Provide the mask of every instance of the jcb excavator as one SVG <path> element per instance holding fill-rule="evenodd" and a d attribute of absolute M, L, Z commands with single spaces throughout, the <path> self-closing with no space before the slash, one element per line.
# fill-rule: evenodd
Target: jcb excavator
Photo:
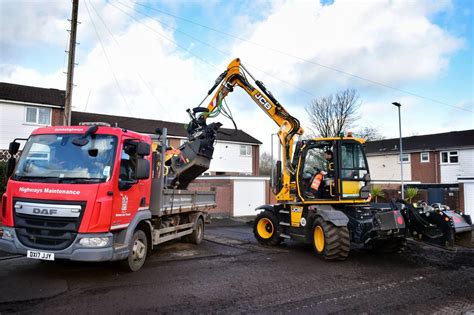
<path fill-rule="evenodd" d="M 197 139 L 212 130 L 217 130 L 214 124 L 207 125 L 206 120 L 213 117 L 224 111 L 223 99 L 238 86 L 243 89 L 250 97 L 279 127 L 278 136 L 283 150 L 282 161 L 277 161 L 276 170 L 276 182 L 274 190 L 278 203 L 257 208 L 261 213 L 256 217 L 253 230 L 256 238 L 262 245 L 277 245 L 287 238 L 312 243 L 316 253 L 328 260 L 345 260 L 351 248 L 364 248 L 385 251 L 398 251 L 404 247 L 407 236 L 411 235 L 417 239 L 443 246 L 452 247 L 456 240 L 463 240 L 466 244 L 471 242 L 472 222 L 470 217 L 455 211 L 439 210 L 427 211 L 401 200 L 377 207 L 370 203 L 370 175 L 363 145 L 365 140 L 352 137 L 350 134 L 333 137 L 294 141 L 304 133 L 299 120 L 288 113 L 261 81 L 256 80 L 236 58 L 217 79 L 204 100 L 215 91 L 207 107 L 198 107 L 189 112 L 191 119 L 188 130 L 191 139 Z M 187 183 L 208 166 L 213 153 L 201 154 L 198 149 L 190 150 L 191 142 L 181 149 L 187 156 L 186 170 L 177 173 L 174 183 Z M 249 82 L 250 77 L 256 86 Z"/>

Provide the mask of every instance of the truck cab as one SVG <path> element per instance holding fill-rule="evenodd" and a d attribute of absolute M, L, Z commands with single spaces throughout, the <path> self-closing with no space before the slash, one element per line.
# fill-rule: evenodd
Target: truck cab
<path fill-rule="evenodd" d="M 83 261 L 99 261 L 126 260 L 130 270 L 139 270 L 147 254 L 166 234 L 167 240 L 196 233 L 196 220 L 204 221 L 204 209 L 195 203 L 196 199 L 189 198 L 191 211 L 177 220 L 169 209 L 150 207 L 151 198 L 165 199 L 164 185 L 153 185 L 153 181 L 163 182 L 164 178 L 154 170 L 164 156 L 164 152 L 151 151 L 152 147 L 163 148 L 160 142 L 167 139 L 157 139 L 158 144 L 154 145 L 151 136 L 115 127 L 94 124 L 82 126 L 57 126 L 36 129 L 27 140 L 18 162 L 9 160 L 10 176 L 5 193 L 2 197 L 1 221 L 3 226 L 0 249 L 12 253 L 25 254 L 29 257 L 49 260 L 64 259 Z M 20 144 L 15 140 L 10 147 L 10 154 L 14 156 Z M 163 207 L 167 206 L 162 202 L 155 202 Z M 184 192 L 174 192 L 178 196 Z M 170 221 L 178 224 L 165 224 Z M 156 187 L 152 194 L 152 186 Z M 164 232 L 163 227 L 169 228 Z"/>

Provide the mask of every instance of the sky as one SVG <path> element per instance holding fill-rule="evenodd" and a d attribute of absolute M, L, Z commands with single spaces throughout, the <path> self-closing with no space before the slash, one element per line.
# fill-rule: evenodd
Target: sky
<path fill-rule="evenodd" d="M 368 126 L 376 128 L 387 138 L 398 137 L 398 112 L 392 101 L 401 102 L 402 130 L 404 136 L 474 129 L 474 1 L 466 0 L 326 0 L 322 1 L 296 0 L 250 0 L 232 1 L 206 0 L 80 0 L 73 98 L 73 110 L 188 123 L 186 109 L 196 107 L 205 96 L 219 74 L 225 70 L 229 62 L 238 57 L 254 77 L 262 81 L 289 113 L 298 118 L 307 132 L 311 128 L 305 108 L 315 99 L 349 88 L 357 89 L 360 99 L 359 117 L 352 129 Z M 70 21 L 72 3 L 64 0 L 0 0 L 0 81 L 49 88 L 65 89 Z M 271 134 L 278 132 L 278 127 L 252 101 L 245 92 L 237 89 L 226 98 L 238 127 L 263 142 L 262 151 L 269 151 Z M 231 129 L 233 123 L 220 115 L 215 119 Z"/>

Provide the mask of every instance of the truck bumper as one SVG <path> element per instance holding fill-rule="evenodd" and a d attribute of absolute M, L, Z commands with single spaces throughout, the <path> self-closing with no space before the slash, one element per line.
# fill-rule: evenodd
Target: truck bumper
<path fill-rule="evenodd" d="M 28 250 L 41 251 L 50 253 L 54 253 L 55 259 L 63 259 L 75 261 L 109 261 L 122 259 L 128 256 L 128 249 L 123 248 L 118 252 L 114 250 L 112 233 L 84 234 L 78 234 L 74 242 L 67 248 L 60 250 L 53 250 L 33 248 L 28 247 L 22 244 L 18 239 L 14 228 L 3 227 L 3 234 L 1 239 L 0 237 L 0 250 L 3 251 L 14 254 L 26 255 Z M 98 237 L 102 238 L 106 237 L 109 238 L 108 245 L 101 247 L 88 247 L 84 246 L 79 243 L 81 238 L 91 238 Z M 4 236 L 8 234 L 8 238 Z"/>

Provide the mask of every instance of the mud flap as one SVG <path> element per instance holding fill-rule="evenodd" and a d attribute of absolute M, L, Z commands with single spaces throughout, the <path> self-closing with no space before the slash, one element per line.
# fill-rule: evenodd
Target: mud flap
<path fill-rule="evenodd" d="M 422 207 L 416 207 L 404 201 L 396 201 L 405 206 L 401 211 L 404 217 L 411 234 L 415 240 L 417 240 L 451 249 L 455 245 L 471 247 L 472 231 L 472 222 L 469 215 L 465 215 L 453 210 L 429 209 L 428 210 Z"/>

